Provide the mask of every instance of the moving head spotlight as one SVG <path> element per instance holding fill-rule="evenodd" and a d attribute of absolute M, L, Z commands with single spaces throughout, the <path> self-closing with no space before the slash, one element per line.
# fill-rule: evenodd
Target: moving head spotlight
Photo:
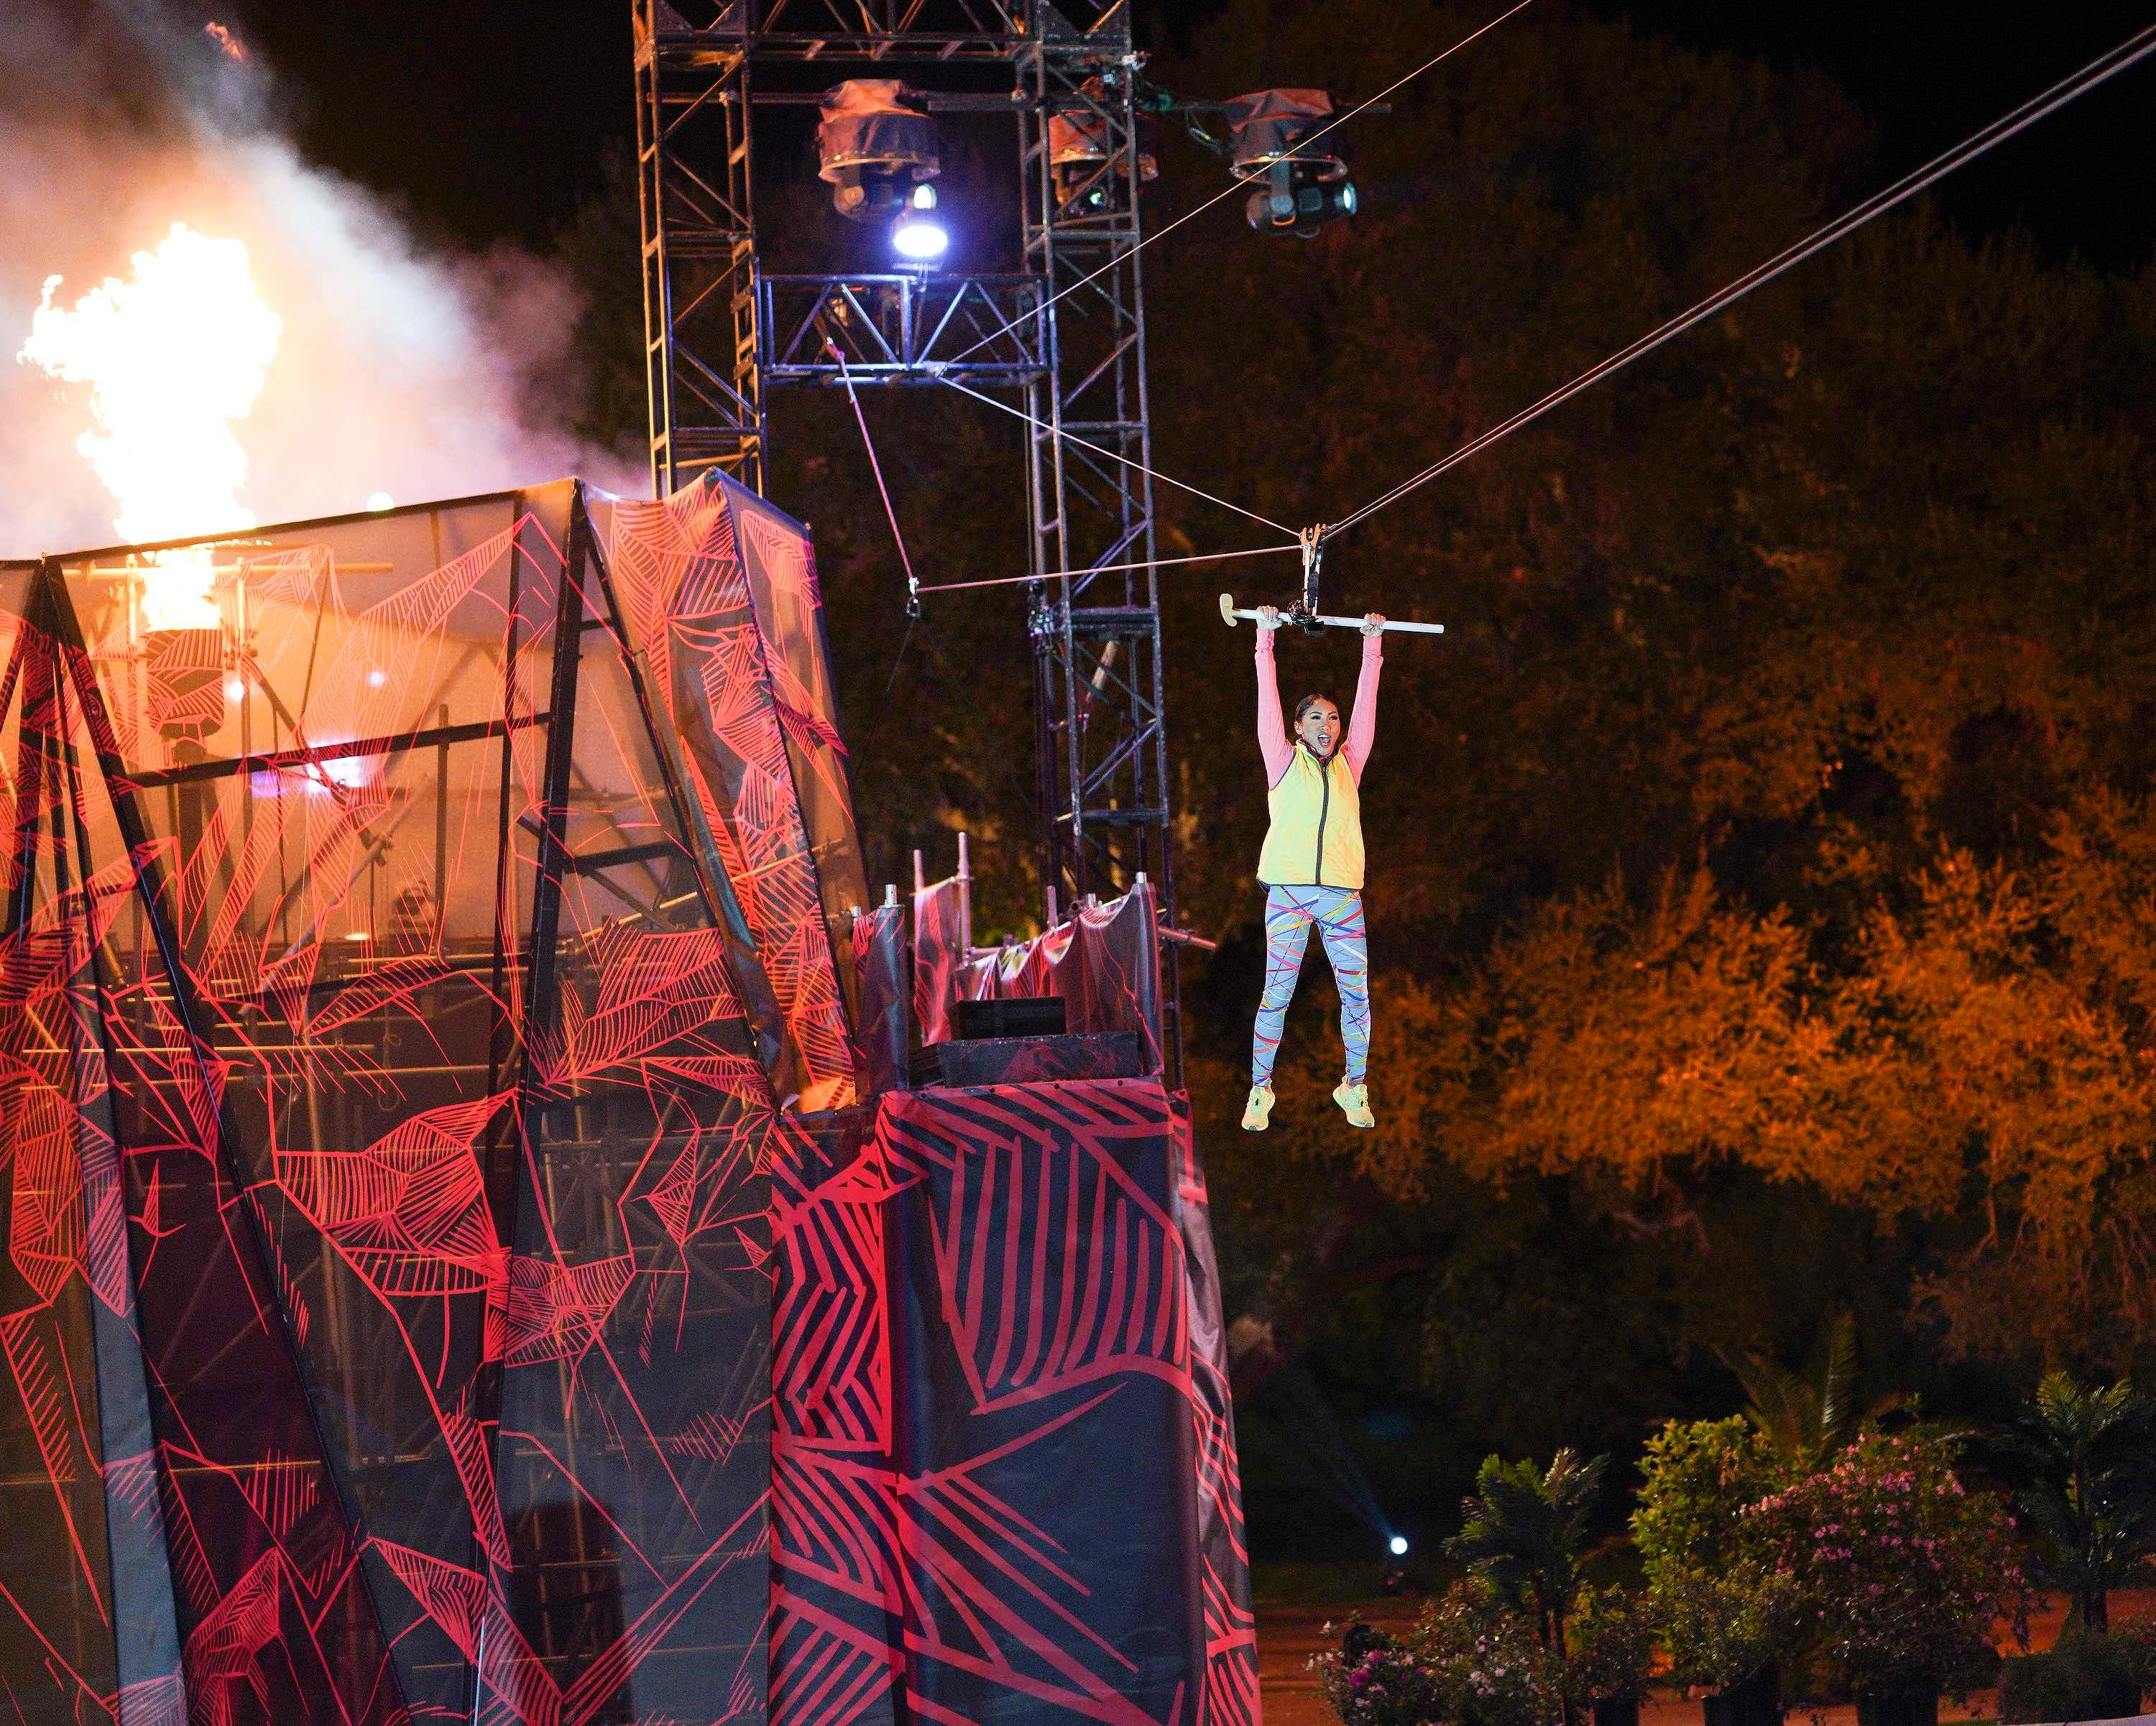
<path fill-rule="evenodd" d="M 1239 178 L 1263 179 L 1263 188 L 1253 191 L 1246 203 L 1246 219 L 1254 229 L 1291 233 L 1300 238 L 1312 238 L 1324 224 L 1355 213 L 1358 201 L 1344 160 L 1321 144 L 1304 145 L 1301 141 L 1327 126 L 1334 111 L 1329 95 L 1322 90 L 1279 88 L 1235 98 L 1224 105 L 1233 137 L 1232 170 Z"/>
<path fill-rule="evenodd" d="M 1113 135 L 1106 108 L 1108 95 L 1103 79 L 1091 78 L 1081 87 L 1080 95 L 1103 105 L 1101 110 L 1074 109 L 1056 112 L 1048 120 L 1045 140 L 1058 207 L 1100 212 L 1127 209 L 1130 197 L 1130 161 Z M 1140 138 L 1135 155 L 1137 179 L 1142 183 L 1158 177 L 1158 160 Z"/>
<path fill-rule="evenodd" d="M 824 95 L 817 136 L 820 178 L 834 185 L 833 202 L 840 215 L 863 223 L 889 220 L 906 207 L 915 186 L 934 179 L 939 172 L 937 125 L 921 106 L 921 95 L 897 79 L 852 79 L 838 85 Z"/>

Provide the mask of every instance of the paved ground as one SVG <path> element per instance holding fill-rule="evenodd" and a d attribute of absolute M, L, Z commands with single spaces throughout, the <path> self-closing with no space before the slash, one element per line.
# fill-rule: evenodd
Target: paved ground
<path fill-rule="evenodd" d="M 1345 1605 L 1331 1608 L 1260 1606 L 1258 1611 L 1260 1674 L 1265 1726 L 1339 1726 L 1318 1691 L 1306 1661 L 1334 1641 L 1323 1630 L 1327 1621 L 1343 1621 L 1353 1609 Z M 1704 1713 L 1700 1702 L 1671 1697 L 1653 1700 L 1642 1710 L 1642 1726 L 1700 1726 Z M 2114 1592 L 2112 1606 L 2115 1626 L 2156 1616 L 2156 1590 Z M 1973 1693 L 1966 1707 L 1942 1704 L 1941 1721 L 1996 1718 L 1996 1703 L 1991 1692 Z M 1412 1621 L 1414 1608 L 1392 1600 L 1363 1607 L 1366 1620 L 1383 1628 L 1404 1628 Z M 1791 1713 L 1791 1726 L 1855 1726 L 1853 1705 Z M 2032 1644 L 2041 1649 L 2056 1639 L 2063 1614 L 2055 1601 L 2032 1622 Z M 2142 1716 L 2137 1726 L 2156 1726 L 2156 1716 Z"/>

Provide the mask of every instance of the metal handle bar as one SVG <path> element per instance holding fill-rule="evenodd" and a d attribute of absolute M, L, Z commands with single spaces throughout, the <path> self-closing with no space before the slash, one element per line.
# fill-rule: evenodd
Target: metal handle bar
<path fill-rule="evenodd" d="M 1260 612 L 1255 608 L 1236 608 L 1232 594 L 1224 593 L 1219 596 L 1219 608 L 1224 623 L 1233 628 L 1239 618 L 1257 622 Z M 1383 631 L 1440 635 L 1445 633 L 1444 625 L 1387 619 L 1382 627 Z M 1324 627 L 1359 630 L 1364 627 L 1363 618 L 1318 614 L 1312 616 L 1308 621 Z M 1292 620 L 1286 611 L 1281 612 L 1281 627 L 1288 627 Z"/>

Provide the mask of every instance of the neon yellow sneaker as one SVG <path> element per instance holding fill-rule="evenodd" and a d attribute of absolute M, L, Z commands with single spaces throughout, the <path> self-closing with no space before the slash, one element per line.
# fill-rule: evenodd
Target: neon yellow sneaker
<path fill-rule="evenodd" d="M 1275 1092 L 1270 1084 L 1253 1085 L 1250 1089 L 1241 1123 L 1244 1129 L 1255 1132 L 1265 1130 L 1269 1124 L 1269 1116 L 1275 1104 Z"/>
<path fill-rule="evenodd" d="M 1374 1127 L 1375 1120 L 1368 1104 L 1367 1083 L 1363 1082 L 1350 1082 L 1343 1081 L 1332 1093 L 1334 1101 L 1339 1105 L 1350 1124 L 1355 1127 L 1367 1129 Z"/>

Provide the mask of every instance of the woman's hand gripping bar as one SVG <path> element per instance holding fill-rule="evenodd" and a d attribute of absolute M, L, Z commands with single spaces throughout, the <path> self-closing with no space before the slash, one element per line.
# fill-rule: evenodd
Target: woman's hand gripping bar
<path fill-rule="evenodd" d="M 1276 625 L 1293 625 L 1311 629 L 1332 628 L 1365 630 L 1367 618 L 1303 612 L 1300 607 L 1276 612 Z M 1268 607 L 1236 608 L 1232 594 L 1224 593 L 1219 596 L 1219 609 L 1224 623 L 1234 628 L 1240 618 L 1262 623 Z M 1444 625 L 1384 619 L 1378 627 L 1383 631 L 1438 635 L 1445 633 Z"/>

